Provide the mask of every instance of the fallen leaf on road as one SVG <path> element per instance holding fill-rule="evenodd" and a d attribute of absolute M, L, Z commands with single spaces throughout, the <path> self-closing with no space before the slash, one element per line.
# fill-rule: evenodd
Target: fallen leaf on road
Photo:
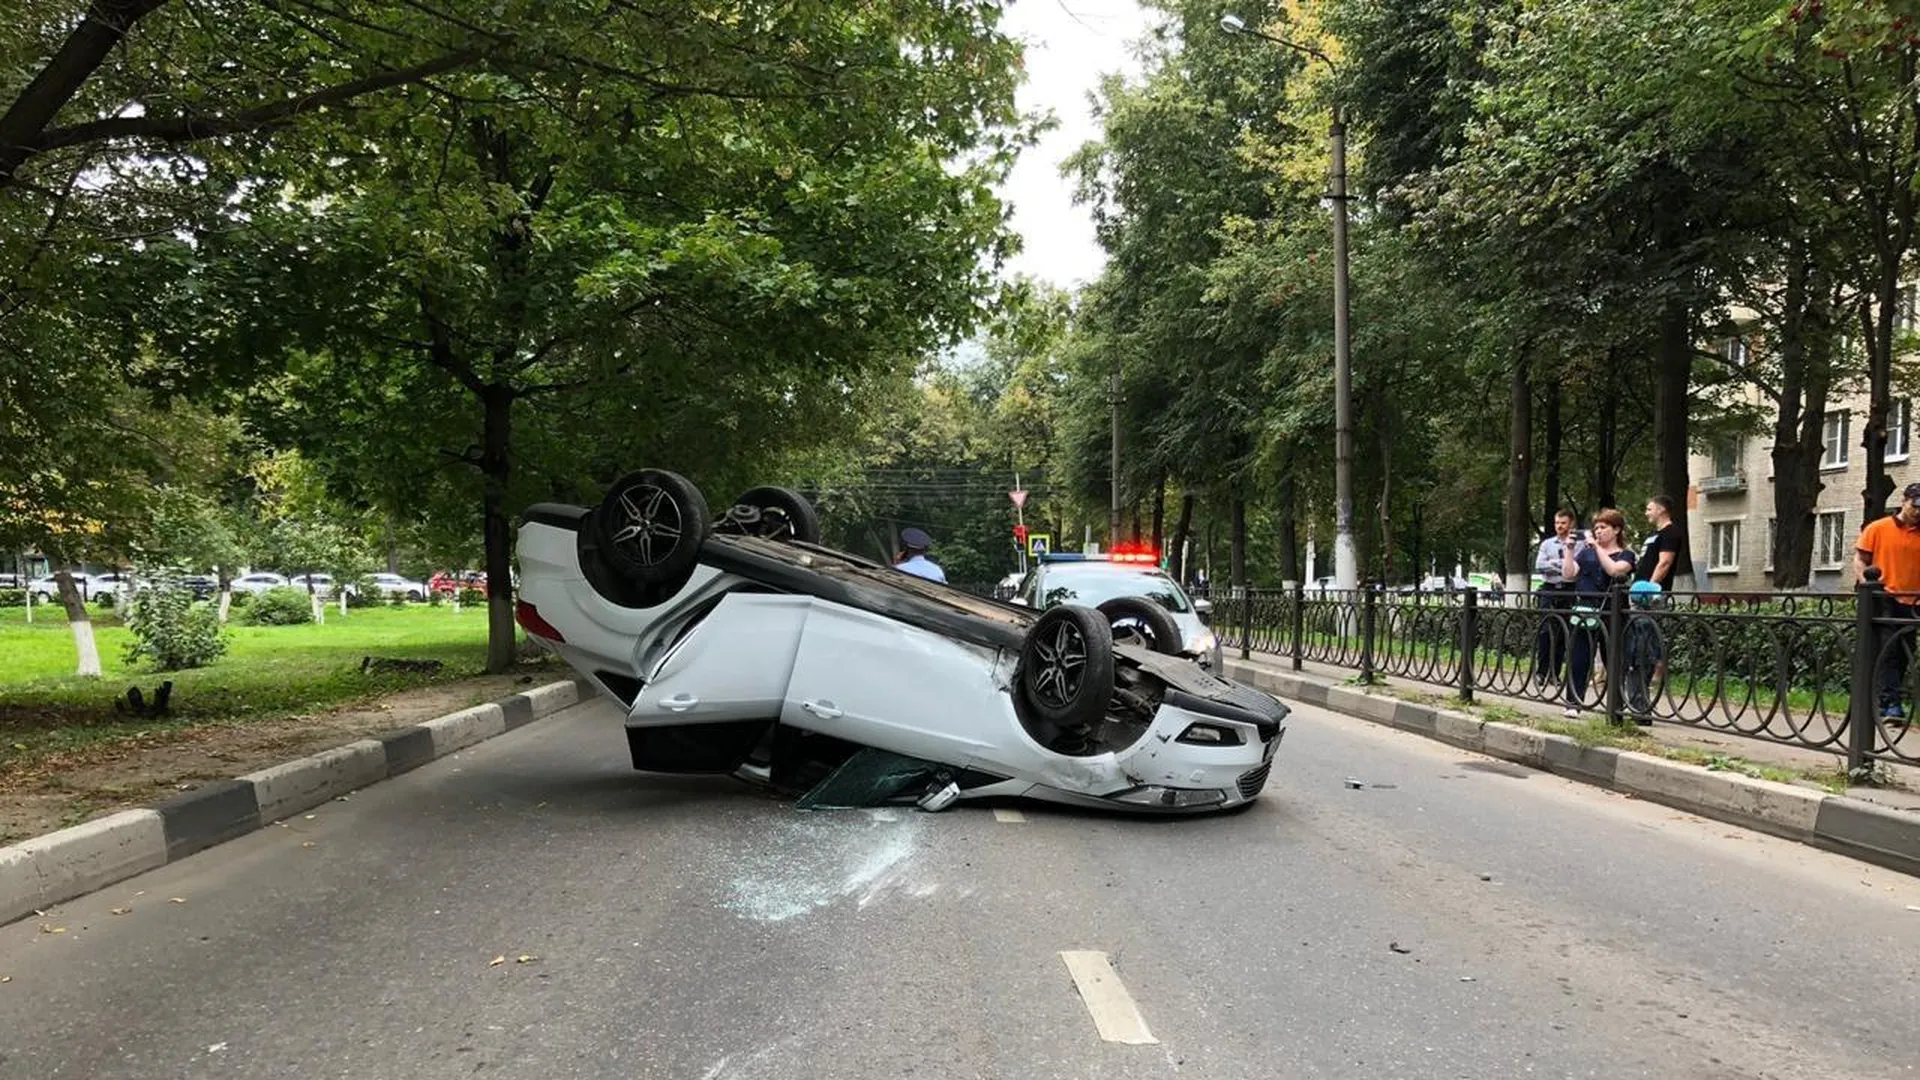
<path fill-rule="evenodd" d="M 129 907 L 119 907 L 111 909 L 111 914 L 116 915 L 124 915 L 130 913 L 132 909 Z"/>
<path fill-rule="evenodd" d="M 488 962 L 488 967 L 500 966 L 506 962 L 506 958 L 503 954 L 494 958 Z"/>
<path fill-rule="evenodd" d="M 210 1044 L 207 1048 L 207 1053 L 215 1053 L 220 1052 L 226 1049 L 228 1045 L 225 1041 L 220 1043 Z"/>
<path fill-rule="evenodd" d="M 0 984 L 7 983 L 12 981 L 12 976 L 0 976 Z"/>
<path fill-rule="evenodd" d="M 1920 905 L 1907 905 L 1906 910 L 1910 912 L 1920 912 Z"/>
<path fill-rule="evenodd" d="M 43 924 L 39 927 L 42 934 L 63 934 L 67 932 L 67 928 L 62 926 L 52 926 L 47 924 Z"/>
<path fill-rule="evenodd" d="M 186 902 L 186 898 L 182 897 L 172 897 L 168 899 L 170 903 L 179 904 L 183 904 Z"/>
<path fill-rule="evenodd" d="M 314 820 L 317 816 L 313 814 L 307 814 L 303 816 L 305 820 Z"/>
<path fill-rule="evenodd" d="M 523 954 L 516 958 L 516 963 L 524 964 L 538 961 L 540 958 L 536 956 Z"/>
<path fill-rule="evenodd" d="M 311 841 L 304 841 L 301 846 L 304 848 L 311 848 L 315 846 L 315 842 Z"/>
<path fill-rule="evenodd" d="M 1460 976 L 1460 982 L 1472 982 L 1476 981 L 1474 976 L 1464 976 Z"/>

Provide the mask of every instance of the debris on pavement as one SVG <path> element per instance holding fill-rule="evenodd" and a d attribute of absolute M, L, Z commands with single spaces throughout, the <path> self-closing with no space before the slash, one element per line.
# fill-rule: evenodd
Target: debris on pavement
<path fill-rule="evenodd" d="M 1459 981 L 1467 983 L 1475 982 L 1476 981 L 1475 977 L 1468 975 L 1459 976 Z"/>
<path fill-rule="evenodd" d="M 127 914 L 131 912 L 131 907 L 117 907 L 112 909 L 111 910 L 111 914 L 118 916 Z"/>
<path fill-rule="evenodd" d="M 182 897 L 170 897 L 168 902 L 176 904 L 183 904 L 186 902 L 186 898 Z"/>
<path fill-rule="evenodd" d="M 1480 881 L 1485 882 L 1489 882 L 1493 880 L 1493 875 L 1490 873 L 1480 873 L 1478 876 Z"/>
<path fill-rule="evenodd" d="M 505 955 L 498 955 L 490 960 L 487 965 L 489 968 L 503 965 L 506 961 Z"/>
<path fill-rule="evenodd" d="M 67 928 L 63 926 L 54 926 L 47 924 L 43 924 L 39 927 L 41 934 L 66 934 Z"/>
<path fill-rule="evenodd" d="M 516 957 L 516 963 L 521 964 L 526 964 L 539 961 L 540 957 L 529 954 L 523 954 Z"/>
<path fill-rule="evenodd" d="M 1344 781 L 1345 786 L 1349 789 L 1358 790 L 1364 788 L 1365 784 L 1356 778 L 1349 776 Z"/>
<path fill-rule="evenodd" d="M 1397 941 L 1389 942 L 1389 950 L 1398 954 L 1410 954 L 1412 950 L 1401 945 Z"/>
<path fill-rule="evenodd" d="M 208 1045 L 206 1049 L 208 1053 L 216 1053 L 224 1051 L 228 1047 L 228 1043 L 223 1041 L 218 1043 Z"/>
<path fill-rule="evenodd" d="M 1906 906 L 1906 910 L 1910 912 L 1920 912 L 1920 905 L 1910 905 L 1912 904 Z"/>

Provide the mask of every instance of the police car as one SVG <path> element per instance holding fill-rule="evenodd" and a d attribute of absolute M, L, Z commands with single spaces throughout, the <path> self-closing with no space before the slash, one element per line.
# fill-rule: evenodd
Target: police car
<path fill-rule="evenodd" d="M 1116 636 L 1130 631 L 1150 644 L 1170 634 L 1179 653 L 1198 660 L 1202 666 L 1219 671 L 1219 641 L 1204 621 L 1211 608 L 1207 600 L 1190 598 L 1173 578 L 1160 568 L 1160 554 L 1150 547 L 1122 545 L 1106 553 L 1043 553 L 1021 585 L 1015 602 L 1043 611 L 1066 602 L 1097 608 L 1113 618 Z"/>

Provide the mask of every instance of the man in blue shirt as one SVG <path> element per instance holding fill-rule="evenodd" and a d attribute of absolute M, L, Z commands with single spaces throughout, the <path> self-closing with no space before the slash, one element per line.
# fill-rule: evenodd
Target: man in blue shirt
<path fill-rule="evenodd" d="M 900 537 L 903 553 L 895 563 L 896 568 L 919 577 L 945 584 L 947 580 L 942 568 L 926 555 L 931 546 L 931 539 L 928 533 L 917 527 L 909 527 L 901 531 Z"/>

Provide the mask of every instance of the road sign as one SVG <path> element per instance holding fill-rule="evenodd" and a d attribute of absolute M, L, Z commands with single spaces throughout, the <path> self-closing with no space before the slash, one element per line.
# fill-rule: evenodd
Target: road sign
<path fill-rule="evenodd" d="M 1051 534 L 1031 534 L 1028 539 L 1028 551 L 1035 558 L 1046 555 L 1051 550 Z"/>
<path fill-rule="evenodd" d="M 1023 508 L 1027 497 L 1028 493 L 1025 489 L 1016 488 L 1009 491 L 1010 498 L 1017 509 Z"/>
<path fill-rule="evenodd" d="M 1017 545 L 1025 545 L 1028 535 L 1028 528 L 1023 524 L 1017 524 L 1012 528 Z"/>

